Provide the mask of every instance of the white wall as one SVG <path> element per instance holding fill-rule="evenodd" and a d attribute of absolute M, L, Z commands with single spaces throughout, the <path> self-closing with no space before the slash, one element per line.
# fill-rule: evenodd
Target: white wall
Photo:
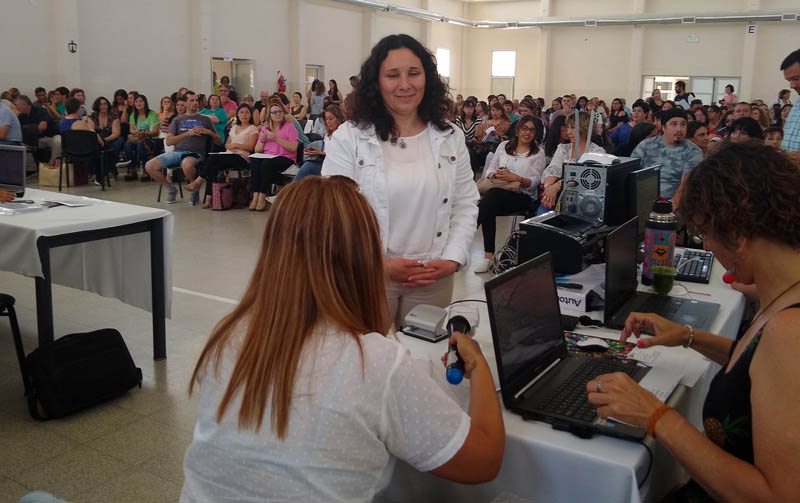
<path fill-rule="evenodd" d="M 37 84 L 51 89 L 58 85 L 84 87 L 90 100 L 101 93 L 110 96 L 116 88 L 137 89 L 154 101 L 184 85 L 203 93 L 210 91 L 210 59 L 231 51 L 234 57 L 256 60 L 256 89 L 276 90 L 276 70 L 281 70 L 288 79 L 288 91 L 302 89 L 305 64 L 324 64 L 326 78 L 335 78 L 345 94 L 349 89 L 346 77 L 356 73 L 373 44 L 385 35 L 404 32 L 421 40 L 433 53 L 438 46 L 451 50 L 451 86 L 457 92 L 485 97 L 490 89 L 491 50 L 508 49 L 517 50 L 516 95 L 543 95 L 548 100 L 567 91 L 586 95 L 637 97 L 640 75 L 743 76 L 743 88 L 736 93 L 745 98 L 770 98 L 786 85 L 778 68 L 781 59 L 798 45 L 800 23 L 758 23 L 758 34 L 747 39 L 745 24 L 649 25 L 642 27 L 561 28 L 506 30 L 477 30 L 355 7 L 329 0 L 233 0 L 222 5 L 211 0 L 140 0 L 134 4 L 121 0 L 19 0 L 0 20 L 0 45 L 3 49 L 0 89 L 17 86 L 30 95 Z M 552 16 L 565 17 L 631 14 L 638 5 L 647 13 L 743 11 L 748 8 L 798 11 L 797 0 L 582 0 L 551 0 L 468 2 L 457 0 L 393 0 L 392 4 L 441 12 L 446 15 L 473 19 L 521 20 L 541 17 L 543 1 Z M 72 38 L 79 44 L 78 54 L 68 54 L 65 44 Z M 688 43 L 689 34 L 699 37 L 699 43 Z"/>
<path fill-rule="evenodd" d="M 51 30 L 43 29 L 48 26 L 54 12 L 53 0 L 41 0 L 37 3 L 25 2 L 17 2 L 12 13 L 10 8 L 3 8 L 4 13 L 0 21 L 0 47 L 2 52 L 0 68 L 0 88 L 4 90 L 14 86 L 33 97 L 33 89 L 38 86 L 43 86 L 49 90 L 59 85 L 53 72 L 56 57 L 71 57 L 77 60 L 77 56 L 69 55 L 66 45 L 56 44 Z"/>

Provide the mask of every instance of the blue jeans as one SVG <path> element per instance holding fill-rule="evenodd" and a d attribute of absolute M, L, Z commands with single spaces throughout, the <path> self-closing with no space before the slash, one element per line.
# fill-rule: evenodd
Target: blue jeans
<path fill-rule="evenodd" d="M 321 175 L 322 161 L 305 161 L 302 166 L 298 171 L 293 181 L 299 181 L 308 176 L 317 176 Z"/>
<path fill-rule="evenodd" d="M 127 143 L 124 145 L 125 155 L 126 159 L 132 162 L 132 163 L 129 169 L 137 169 L 140 162 L 143 164 L 147 161 L 147 152 L 144 141 L 140 143 Z"/>

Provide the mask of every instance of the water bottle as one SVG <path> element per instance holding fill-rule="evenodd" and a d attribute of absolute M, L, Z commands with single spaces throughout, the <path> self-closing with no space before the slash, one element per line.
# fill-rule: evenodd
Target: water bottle
<path fill-rule="evenodd" d="M 653 208 L 645 225 L 645 239 L 644 256 L 641 281 L 645 285 L 653 285 L 653 280 L 652 268 L 660 266 L 673 267 L 677 226 L 677 220 L 672 208 L 672 202 L 661 197 L 653 203 Z"/>

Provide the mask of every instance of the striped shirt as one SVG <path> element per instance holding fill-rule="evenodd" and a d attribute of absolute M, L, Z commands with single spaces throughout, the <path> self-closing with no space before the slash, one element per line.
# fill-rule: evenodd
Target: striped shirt
<path fill-rule="evenodd" d="M 477 125 L 483 122 L 480 117 L 476 118 L 468 128 L 462 121 L 461 117 L 457 117 L 455 123 L 464 133 L 466 141 L 471 141 L 475 134 L 475 130 Z"/>

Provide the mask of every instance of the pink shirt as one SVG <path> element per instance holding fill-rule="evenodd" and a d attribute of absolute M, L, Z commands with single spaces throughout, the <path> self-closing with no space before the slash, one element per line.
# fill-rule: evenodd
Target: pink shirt
<path fill-rule="evenodd" d="M 292 152 L 284 148 L 281 144 L 274 140 L 268 139 L 266 135 L 269 130 L 268 124 L 261 129 L 259 136 L 259 141 L 264 141 L 262 153 L 276 155 L 284 156 L 296 162 L 296 152 Z M 286 121 L 277 134 L 279 137 L 287 141 L 298 141 L 299 137 L 298 132 L 291 121 Z"/>
<path fill-rule="evenodd" d="M 237 103 L 230 99 L 224 104 L 220 106 L 225 110 L 226 114 L 227 113 L 231 112 L 236 113 L 238 107 Z"/>

